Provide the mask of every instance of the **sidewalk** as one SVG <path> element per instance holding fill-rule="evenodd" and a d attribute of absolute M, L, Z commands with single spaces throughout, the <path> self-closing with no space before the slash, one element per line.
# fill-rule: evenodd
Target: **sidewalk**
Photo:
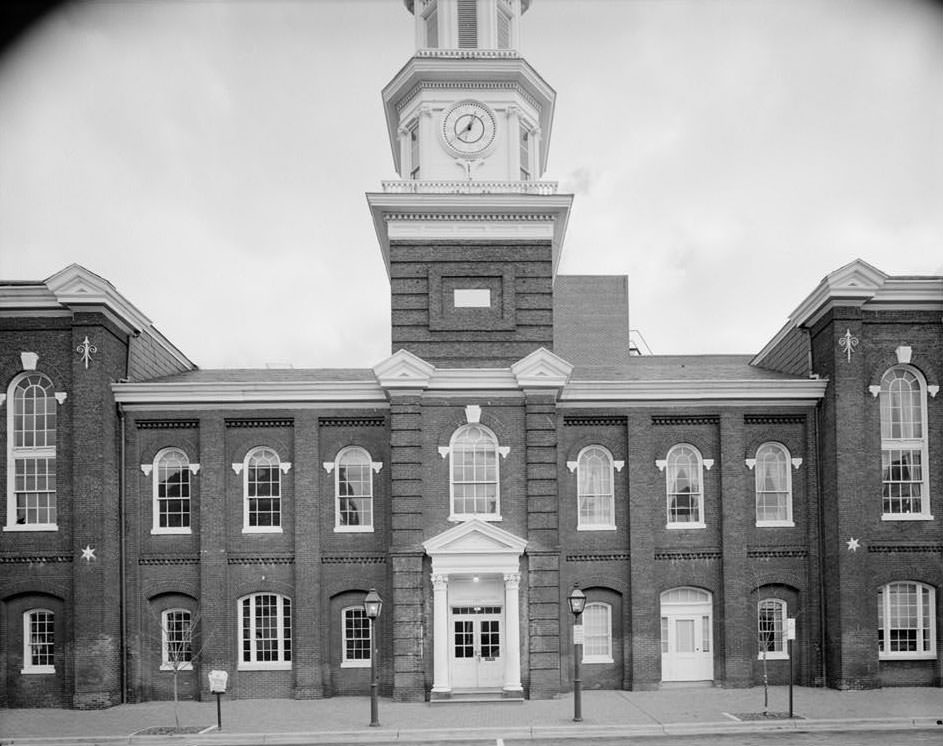
<path fill-rule="evenodd" d="M 591 691 L 582 693 L 583 723 L 572 723 L 573 705 L 572 694 L 553 700 L 527 701 L 523 703 L 410 704 L 379 700 L 380 728 L 368 728 L 370 708 L 366 697 L 341 697 L 318 700 L 225 700 L 222 704 L 223 731 L 216 732 L 216 702 L 182 702 L 179 707 L 181 725 L 213 727 L 207 734 L 171 737 L 131 736 L 151 726 L 173 726 L 174 718 L 172 702 L 148 702 L 95 711 L 48 709 L 0 710 L 0 744 L 155 744 L 162 743 L 193 744 L 379 742 L 419 743 L 423 741 L 468 738 L 528 738 L 580 734 L 586 737 L 783 730 L 939 728 L 943 734 L 943 688 L 895 688 L 853 692 L 795 687 L 794 714 L 802 720 L 737 721 L 736 714 L 763 712 L 763 689 L 680 688 L 649 692 Z M 770 688 L 769 711 L 788 712 L 788 688 Z"/>

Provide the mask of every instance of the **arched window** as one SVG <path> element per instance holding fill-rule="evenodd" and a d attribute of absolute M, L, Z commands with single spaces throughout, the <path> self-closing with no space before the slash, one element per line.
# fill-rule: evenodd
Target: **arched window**
<path fill-rule="evenodd" d="M 691 445 L 680 444 L 673 447 L 668 453 L 666 461 L 667 501 L 667 527 L 672 528 L 697 528 L 704 527 L 703 502 L 702 458 L 700 452 Z"/>
<path fill-rule="evenodd" d="M 883 659 L 905 658 L 934 659 L 936 655 L 935 593 L 933 588 L 922 583 L 905 581 L 889 583 L 878 590 L 878 635 L 879 657 Z"/>
<path fill-rule="evenodd" d="M 580 452 L 577 462 L 578 490 L 578 522 L 577 526 L 579 530 L 615 529 L 613 479 L 613 461 L 611 455 L 606 449 L 599 446 L 588 446 Z"/>
<path fill-rule="evenodd" d="M 336 458 L 335 469 L 335 530 L 340 531 L 373 531 L 373 478 L 372 461 L 369 453 L 361 447 L 349 447 L 341 451 Z"/>
<path fill-rule="evenodd" d="M 193 632 L 192 615 L 189 610 L 177 608 L 163 610 L 161 614 L 161 670 L 192 670 L 193 642 Z"/>
<path fill-rule="evenodd" d="M 786 602 L 780 599 L 769 598 L 758 601 L 757 609 L 758 659 L 781 659 L 788 658 L 785 636 L 787 609 Z"/>
<path fill-rule="evenodd" d="M 280 459 L 273 449 L 259 446 L 248 453 L 245 460 L 244 475 L 244 532 L 281 532 L 281 500 Z"/>
<path fill-rule="evenodd" d="M 756 526 L 793 526 L 792 503 L 791 464 L 789 451 L 779 443 L 765 443 L 758 448 L 755 460 Z"/>
<path fill-rule="evenodd" d="M 189 459 L 181 449 L 169 448 L 161 451 L 155 456 L 152 473 L 153 485 L 153 520 L 152 533 L 191 533 L 191 488 L 190 479 L 191 475 Z"/>
<path fill-rule="evenodd" d="M 10 386 L 8 416 L 8 476 L 7 529 L 20 530 L 57 530 L 56 462 L 57 402 L 52 383 L 44 374 L 29 372 L 16 377 Z"/>
<path fill-rule="evenodd" d="M 612 652 L 612 610 L 609 604 L 601 602 L 590 602 L 585 605 L 583 616 L 584 635 L 583 658 L 583 663 L 613 663 Z"/>
<path fill-rule="evenodd" d="M 929 490 L 926 469 L 928 462 L 926 426 L 926 387 L 922 376 L 910 366 L 898 366 L 888 370 L 882 378 L 880 390 L 880 411 L 882 454 L 883 514 L 884 520 L 930 519 Z"/>
<path fill-rule="evenodd" d="M 462 520 L 475 517 L 488 519 L 500 517 L 498 469 L 498 444 L 495 435 L 486 427 L 476 424 L 469 424 L 458 429 L 453 436 L 450 445 L 451 471 L 451 520 Z"/>
<path fill-rule="evenodd" d="M 371 663 L 371 637 L 370 624 L 362 605 L 342 608 L 341 619 L 343 634 L 343 646 L 341 667 L 369 667 Z"/>
<path fill-rule="evenodd" d="M 291 602 L 289 598 L 278 594 L 266 593 L 257 593 L 241 598 L 238 603 L 238 625 L 241 632 L 241 648 L 238 668 L 242 670 L 287 669 L 291 668 Z"/>
<path fill-rule="evenodd" d="M 26 611 L 23 615 L 23 665 L 21 673 L 26 674 L 35 674 L 54 673 L 55 635 L 54 613 L 47 609 L 34 609 Z"/>

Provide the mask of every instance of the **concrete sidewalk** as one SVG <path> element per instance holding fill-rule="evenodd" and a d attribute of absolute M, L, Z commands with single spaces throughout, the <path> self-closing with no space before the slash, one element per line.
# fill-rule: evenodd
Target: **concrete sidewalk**
<path fill-rule="evenodd" d="M 180 725 L 212 728 L 206 734 L 172 738 L 133 735 L 152 726 L 172 726 L 175 720 L 172 702 L 149 702 L 96 711 L 45 709 L 0 710 L 0 744 L 153 744 L 162 743 L 193 744 L 377 742 L 418 743 L 424 741 L 480 737 L 493 738 L 530 738 L 555 735 L 612 736 L 675 733 L 706 733 L 793 729 L 870 729 L 939 728 L 943 740 L 943 688 L 898 688 L 853 692 L 795 687 L 793 713 L 802 720 L 737 720 L 738 716 L 763 712 L 763 689 L 680 688 L 648 692 L 584 691 L 582 705 L 583 723 L 572 723 L 573 697 L 517 703 L 419 704 L 396 703 L 381 698 L 379 705 L 381 728 L 368 728 L 370 710 L 368 697 L 341 697 L 318 700 L 225 700 L 222 705 L 223 731 L 217 732 L 216 701 L 179 704 Z M 788 688 L 770 688 L 769 711 L 788 712 Z"/>

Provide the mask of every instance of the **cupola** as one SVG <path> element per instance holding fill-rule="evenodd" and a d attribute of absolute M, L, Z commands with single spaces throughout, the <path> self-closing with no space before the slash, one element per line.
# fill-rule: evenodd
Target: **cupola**
<path fill-rule="evenodd" d="M 521 17 L 530 5 L 530 0 L 405 0 L 406 8 L 415 15 L 415 34 L 417 54 L 440 55 L 445 50 L 517 50 L 519 46 Z"/>

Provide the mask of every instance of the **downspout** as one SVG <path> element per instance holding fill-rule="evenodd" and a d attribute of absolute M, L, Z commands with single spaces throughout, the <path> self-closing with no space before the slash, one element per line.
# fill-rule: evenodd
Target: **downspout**
<path fill-rule="evenodd" d="M 126 574 L 126 541 L 125 518 L 126 486 L 125 472 L 126 468 L 126 424 L 125 413 L 122 405 L 118 403 L 118 413 L 120 425 L 119 464 L 119 502 L 118 509 L 119 531 L 119 599 L 120 621 L 120 671 L 121 703 L 126 704 L 128 700 L 127 691 L 128 676 L 127 671 L 127 647 Z"/>
<path fill-rule="evenodd" d="M 827 687 L 827 669 L 828 641 L 826 609 L 825 576 L 826 549 L 825 530 L 825 512 L 823 480 L 823 470 L 821 457 L 820 426 L 821 403 L 816 405 L 814 421 L 814 441 L 816 452 L 816 469 L 818 500 L 819 528 L 818 534 L 819 552 L 818 573 L 819 589 L 818 600 L 821 647 L 820 662 L 822 687 Z"/>

